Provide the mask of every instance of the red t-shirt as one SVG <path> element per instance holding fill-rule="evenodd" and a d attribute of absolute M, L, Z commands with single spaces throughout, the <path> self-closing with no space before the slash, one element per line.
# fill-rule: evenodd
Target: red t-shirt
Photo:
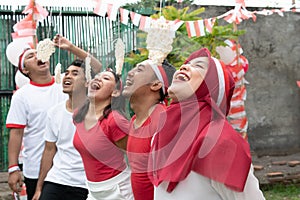
<path fill-rule="evenodd" d="M 84 121 L 80 123 L 75 123 L 76 131 L 73 142 L 75 147 L 81 155 L 83 162 L 86 174 L 88 180 L 94 182 L 100 182 L 111 178 L 117 175 L 121 172 L 126 168 L 126 164 L 122 150 L 113 143 L 127 136 L 129 125 L 128 120 L 116 111 L 112 111 L 107 118 L 100 119 L 95 126 L 88 130 L 85 129 Z"/>
<path fill-rule="evenodd" d="M 153 200 L 154 188 L 151 182 L 148 177 L 148 162 L 149 154 L 150 150 L 151 140 L 154 134 L 157 130 L 157 126 L 159 118 L 161 112 L 165 111 L 166 107 L 162 104 L 157 104 L 156 106 L 150 115 L 146 120 L 141 127 L 135 129 L 133 123 L 137 117 L 133 116 L 131 120 L 129 133 L 127 145 L 127 150 L 128 160 L 131 167 L 132 172 L 131 177 L 131 182 L 134 196 L 136 200 Z"/>

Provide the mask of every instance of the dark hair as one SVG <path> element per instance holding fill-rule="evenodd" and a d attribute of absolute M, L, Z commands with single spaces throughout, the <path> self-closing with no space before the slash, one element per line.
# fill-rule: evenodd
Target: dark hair
<path fill-rule="evenodd" d="M 72 62 L 69 66 L 73 65 L 74 66 L 81 67 L 83 70 L 85 74 L 86 64 L 85 66 L 85 61 L 81 59 L 76 59 L 73 61 Z M 92 79 L 95 75 L 94 71 L 92 69 L 91 72 L 90 71 L 91 74 Z"/>
<path fill-rule="evenodd" d="M 105 70 L 111 72 L 114 76 L 116 84 L 116 89 L 120 90 L 120 95 L 117 97 L 112 97 L 112 99 L 111 104 L 108 105 L 104 108 L 103 113 L 103 118 L 107 118 L 110 113 L 112 110 L 116 110 L 125 117 L 126 117 L 125 110 L 125 99 L 123 95 L 121 94 L 122 90 L 122 84 L 121 77 L 116 74 L 115 72 L 110 69 Z M 74 114 L 73 119 L 76 123 L 79 123 L 83 121 L 84 120 L 89 108 L 90 102 L 88 98 L 87 100 L 81 108 Z"/>
<path fill-rule="evenodd" d="M 176 70 L 177 69 L 166 60 L 168 59 L 165 59 L 162 64 L 162 67 L 164 70 L 168 80 L 168 86 L 170 86 L 172 82 L 173 76 Z M 166 90 L 164 95 L 163 90 L 161 87 L 160 92 L 160 100 L 158 101 L 164 101 L 164 100 L 168 95 Z"/>
<path fill-rule="evenodd" d="M 75 61 L 74 59 L 70 65 L 69 63 L 69 66 L 73 65 L 74 66 L 80 67 L 84 69 L 85 69 L 85 62 L 81 59 L 75 59 Z"/>

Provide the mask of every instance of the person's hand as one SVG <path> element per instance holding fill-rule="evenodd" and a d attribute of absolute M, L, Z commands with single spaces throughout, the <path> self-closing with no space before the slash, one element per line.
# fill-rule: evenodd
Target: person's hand
<path fill-rule="evenodd" d="M 34 195 L 32 199 L 33 200 L 39 200 L 41 193 L 41 191 L 38 191 L 36 190 Z"/>
<path fill-rule="evenodd" d="M 70 48 L 71 48 L 73 44 L 66 38 L 58 34 L 53 38 L 53 42 L 56 47 L 66 50 L 70 50 Z"/>
<path fill-rule="evenodd" d="M 21 173 L 20 171 L 15 171 L 11 173 L 10 173 L 8 178 L 8 182 L 9 186 L 11 189 L 12 190 L 17 193 L 20 192 L 21 188 L 23 184 Z"/>

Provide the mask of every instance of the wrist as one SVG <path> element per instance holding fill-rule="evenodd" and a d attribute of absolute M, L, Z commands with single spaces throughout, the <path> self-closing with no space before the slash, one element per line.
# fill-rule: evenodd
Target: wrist
<path fill-rule="evenodd" d="M 13 164 L 15 165 L 10 165 L 8 168 L 8 173 L 10 174 L 17 171 L 20 171 L 20 169 L 18 165 L 19 164 Z"/>

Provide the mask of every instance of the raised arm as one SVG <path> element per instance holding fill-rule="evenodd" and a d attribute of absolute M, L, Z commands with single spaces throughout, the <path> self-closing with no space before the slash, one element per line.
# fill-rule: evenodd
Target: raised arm
<path fill-rule="evenodd" d="M 56 47 L 66 50 L 70 52 L 78 57 L 84 60 L 87 56 L 88 54 L 89 53 L 84 50 L 80 48 L 75 45 L 70 41 L 66 38 L 58 34 L 53 38 L 53 41 Z M 91 55 L 91 66 L 94 73 L 96 74 L 100 72 L 101 72 L 102 66 L 101 62 Z"/>

